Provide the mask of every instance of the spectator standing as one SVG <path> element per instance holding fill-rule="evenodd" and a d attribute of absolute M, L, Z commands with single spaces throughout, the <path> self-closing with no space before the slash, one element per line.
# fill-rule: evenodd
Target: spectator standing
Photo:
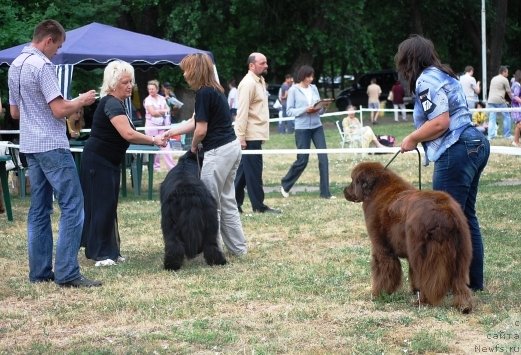
<path fill-rule="evenodd" d="M 460 76 L 459 80 L 464 92 L 467 102 L 468 108 L 474 108 L 476 104 L 479 100 L 478 96 L 481 92 L 480 81 L 476 81 L 474 77 L 474 68 L 470 65 L 465 67 L 465 73 Z"/>
<path fill-rule="evenodd" d="M 88 279 L 81 275 L 77 256 L 80 245 L 84 218 L 83 197 L 79 179 L 66 134 L 66 126 L 65 117 L 79 110 L 82 106 L 91 105 L 95 100 L 95 91 L 91 90 L 72 100 L 63 99 L 51 59 L 56 53 L 66 39 L 66 34 L 61 24 L 54 20 L 45 20 L 35 27 L 31 44 L 23 49 L 21 54 L 13 61 L 8 73 L 10 112 L 13 118 L 20 119 L 20 151 L 26 155 L 31 186 L 31 199 L 27 222 L 28 239 L 29 279 L 32 283 L 53 281 L 64 287 L 90 287 L 101 286 L 101 282 Z M 53 272 L 53 235 L 51 221 L 51 215 L 53 211 L 53 193 L 61 209 Z"/>
<path fill-rule="evenodd" d="M 147 83 L 147 89 L 149 94 L 144 100 L 146 123 L 145 122 L 146 134 L 150 136 L 158 136 L 164 133 L 166 129 L 161 127 L 170 126 L 171 122 L 170 109 L 167 104 L 165 97 L 159 94 L 159 82 L 156 80 L 152 80 Z M 176 165 L 171 154 L 154 154 L 154 171 L 160 171 L 161 165 L 161 156 L 163 156 L 168 171 Z M 171 151 L 170 145 L 161 148 L 162 151 Z"/>
<path fill-rule="evenodd" d="M 379 115 L 380 102 L 379 97 L 382 92 L 381 87 L 377 83 L 376 78 L 371 78 L 371 84 L 367 87 L 368 103 L 368 108 L 375 111 L 371 111 L 371 120 L 372 124 L 377 124 L 378 115 Z"/>
<path fill-rule="evenodd" d="M 169 130 L 165 135 L 169 136 L 194 132 L 191 148 L 191 153 L 196 153 L 198 149 L 198 144 L 202 142 L 202 149 L 204 153 L 203 165 L 201 171 L 201 179 L 216 201 L 218 208 L 219 232 L 223 242 L 229 251 L 238 257 L 247 253 L 247 248 L 236 200 L 234 182 L 237 170 L 241 160 L 241 145 L 234 132 L 230 111 L 222 86 L 216 81 L 213 69 L 213 62 L 207 54 L 193 54 L 187 56 L 181 61 L 180 66 L 186 81 L 195 92 L 195 112 L 193 117 L 188 121 Z"/>
<path fill-rule="evenodd" d="M 182 109 L 183 103 L 179 100 L 178 100 L 173 90 L 172 85 L 168 82 L 164 82 L 162 85 L 162 94 L 165 98 L 169 109 L 170 121 L 171 123 L 175 123 L 179 122 L 179 114 L 181 107 Z"/>
<path fill-rule="evenodd" d="M 298 70 L 297 77 L 297 83 L 288 90 L 287 105 L 288 114 L 295 117 L 295 140 L 297 149 L 309 149 L 312 141 L 317 149 L 327 149 L 323 125 L 319 116 L 326 111 L 327 105 L 318 109 L 313 105 L 320 100 L 319 92 L 316 86 L 312 84 L 314 77 L 314 69 L 308 65 L 304 65 Z M 305 169 L 309 160 L 309 153 L 297 154 L 297 159 L 292 165 L 287 173 L 281 180 L 281 194 L 285 197 L 289 197 L 289 192 Z M 328 199 L 336 198 L 330 194 L 329 184 L 329 177 L 328 158 L 326 153 L 318 154 L 320 181 L 320 197 Z"/>
<path fill-rule="evenodd" d="M 519 111 L 512 112 L 512 118 L 515 123 L 515 127 L 513 145 L 519 147 L 521 146 L 519 140 L 521 131 L 521 70 L 516 70 L 514 75 L 511 89 L 512 95 L 512 108 L 517 108 Z"/>
<path fill-rule="evenodd" d="M 228 83 L 229 90 L 228 97 L 228 104 L 230 108 L 230 112 L 232 117 L 232 121 L 235 121 L 235 118 L 237 114 L 238 101 L 237 92 L 236 81 L 235 79 L 231 79 Z"/>
<path fill-rule="evenodd" d="M 505 66 L 500 66 L 498 75 L 494 76 L 491 81 L 487 105 L 490 108 L 507 108 L 506 95 L 512 98 L 511 88 L 508 79 L 508 68 Z M 496 138 L 497 130 L 496 112 L 493 111 L 489 113 L 489 120 L 488 139 L 491 140 Z M 500 112 L 503 117 L 503 126 L 504 138 L 508 139 L 512 139 L 511 130 L 511 117 L 509 112 Z"/>
<path fill-rule="evenodd" d="M 279 92 L 278 99 L 281 104 L 282 112 L 282 117 L 288 117 L 287 108 L 288 91 L 293 84 L 293 77 L 290 73 L 285 75 L 285 80 L 280 87 Z M 279 133 L 293 133 L 295 128 L 295 123 L 292 119 L 292 121 L 279 121 Z"/>
<path fill-rule="evenodd" d="M 253 53 L 247 58 L 248 72 L 241 81 L 238 88 L 238 109 L 235 124 L 235 131 L 243 150 L 261 150 L 263 142 L 269 139 L 269 115 L 268 98 L 265 81 L 263 75 L 266 75 L 268 66 L 266 57 L 260 53 Z M 273 209 L 264 204 L 264 195 L 262 175 L 263 171 L 263 158 L 261 154 L 244 154 L 241 160 L 235 181 L 235 191 L 238 208 L 241 213 L 245 195 L 245 186 L 247 189 L 249 198 L 254 212 L 265 213 L 280 213 L 280 210 Z"/>
<path fill-rule="evenodd" d="M 120 251 L 120 238 L 117 220 L 117 210 L 121 171 L 120 166 L 130 143 L 163 146 L 167 144 L 163 137 L 149 136 L 136 131 L 131 119 L 127 114 L 124 101 L 131 96 L 134 80 L 134 69 L 128 62 L 116 60 L 109 63 L 104 70 L 103 82 L 100 95 L 101 99 L 93 117 L 91 132 L 83 151 L 80 177 L 83 190 L 85 207 L 85 221 L 82 234 L 82 244 L 85 248 L 85 256 L 96 262 L 95 266 L 109 266 L 125 260 Z"/>
<path fill-rule="evenodd" d="M 471 115 L 465 99 L 464 93 L 455 73 L 446 65 L 442 64 L 433 44 L 430 40 L 418 35 L 413 35 L 399 45 L 395 60 L 397 70 L 408 83 L 411 91 L 415 93 L 414 122 L 416 130 L 404 138 L 401 145 L 401 152 L 412 151 L 420 142 L 424 146 L 427 164 L 430 160 L 435 162 L 432 180 L 434 190 L 446 191 L 459 203 L 468 221 L 471 236 L 472 250 L 472 259 L 469 272 L 470 288 L 476 292 L 484 289 L 484 253 L 483 242 L 475 207 L 480 177 L 488 161 L 491 146 L 484 135 L 471 124 Z"/>
<path fill-rule="evenodd" d="M 399 121 L 398 116 L 398 109 L 400 109 L 402 118 L 403 121 L 407 121 L 404 101 L 405 91 L 399 80 L 397 80 L 391 89 L 392 95 L 392 99 L 394 111 L 394 119 L 397 123 Z"/>

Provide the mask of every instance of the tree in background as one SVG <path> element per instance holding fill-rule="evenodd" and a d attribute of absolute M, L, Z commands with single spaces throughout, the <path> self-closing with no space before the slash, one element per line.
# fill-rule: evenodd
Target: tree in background
<path fill-rule="evenodd" d="M 264 52 L 269 59 L 270 68 L 268 81 L 280 83 L 286 73 L 291 72 L 304 63 L 314 66 L 317 76 L 324 75 L 330 77 L 394 67 L 393 59 L 398 44 L 412 33 L 420 33 L 432 39 L 444 61 L 450 64 L 456 72 L 461 72 L 465 65 L 472 64 L 476 69 L 476 76 L 480 78 L 481 62 L 481 2 L 474 0 L 439 0 L 435 1 L 397 0 L 390 2 L 375 0 L 285 0 L 181 0 L 177 1 L 141 0 L 71 1 L 41 0 L 37 2 L 0 0 L 0 49 L 30 41 L 33 25 L 46 18 L 56 18 L 68 30 L 96 21 L 211 51 L 214 55 L 222 83 L 233 77 L 240 79 L 246 71 L 246 57 L 253 51 Z M 487 0 L 487 18 L 489 79 L 496 73 L 498 64 L 507 64 L 514 68 L 521 68 L 521 48 L 518 44 L 521 33 L 521 1 Z M 176 86 L 185 85 L 177 68 L 165 68 L 160 70 L 137 75 L 147 79 L 152 76 L 173 81 Z M 6 70 L 0 70 L 0 92 L 6 92 Z M 92 80 L 92 76 L 84 75 L 82 82 Z"/>

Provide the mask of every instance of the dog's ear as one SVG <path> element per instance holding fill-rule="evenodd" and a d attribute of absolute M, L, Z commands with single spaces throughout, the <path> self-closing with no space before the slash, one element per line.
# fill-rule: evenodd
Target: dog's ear
<path fill-rule="evenodd" d="M 371 171 L 364 171 L 363 173 L 358 176 L 358 185 L 360 189 L 360 195 L 359 197 L 363 200 L 370 196 L 373 190 L 374 185 L 375 185 L 377 180 L 377 176 Z"/>

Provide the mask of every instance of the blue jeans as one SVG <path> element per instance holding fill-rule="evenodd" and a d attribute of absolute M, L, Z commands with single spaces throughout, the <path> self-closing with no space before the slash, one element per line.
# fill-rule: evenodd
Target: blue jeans
<path fill-rule="evenodd" d="M 497 112 L 490 112 L 489 115 L 488 138 L 489 140 L 496 137 L 497 133 L 497 127 L 496 116 Z M 508 112 L 499 112 L 503 117 L 503 127 L 504 137 L 511 137 L 511 125 L 512 125 L 510 113 Z M 507 108 L 507 104 L 498 104 L 488 103 L 488 108 Z"/>
<path fill-rule="evenodd" d="M 482 290 L 484 286 L 483 274 L 484 262 L 484 256 L 483 243 L 478 220 L 476 215 L 475 206 L 480 176 L 487 163 L 490 152 L 490 144 L 483 134 L 474 127 L 468 127 L 461 135 L 458 141 L 446 150 L 435 163 L 433 178 L 433 189 L 448 192 L 460 205 L 468 221 L 471 235 L 473 254 L 470 269 L 470 287 L 474 290 Z"/>
<path fill-rule="evenodd" d="M 29 277 L 30 282 L 44 281 L 54 278 L 55 282 L 60 284 L 71 281 L 80 277 L 80 271 L 77 256 L 80 245 L 84 216 L 83 196 L 75 164 L 70 151 L 66 149 L 57 149 L 41 153 L 27 153 L 27 159 L 31 184 L 31 203 L 28 215 L 27 227 L 28 233 Z M 61 215 L 59 221 L 54 270 L 54 275 L 52 270 L 53 244 L 53 236 L 50 216 L 53 212 L 53 190 L 61 210 Z"/>
<path fill-rule="evenodd" d="M 312 129 L 295 129 L 295 137 L 296 147 L 299 149 L 309 149 L 312 141 L 316 149 L 327 149 L 323 126 Z M 293 163 L 285 177 L 281 179 L 281 184 L 285 191 L 290 191 L 307 166 L 309 159 L 309 154 L 297 154 L 297 160 Z M 331 195 L 329 188 L 329 176 L 328 159 L 327 154 L 318 154 L 320 181 L 320 196 L 328 199 Z"/>

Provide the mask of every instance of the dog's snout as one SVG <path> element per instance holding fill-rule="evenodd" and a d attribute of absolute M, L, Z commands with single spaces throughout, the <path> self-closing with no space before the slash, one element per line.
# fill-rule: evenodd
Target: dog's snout
<path fill-rule="evenodd" d="M 344 196 L 346 200 L 353 202 L 360 202 L 355 195 L 353 190 L 354 188 L 353 183 L 350 184 L 344 188 Z"/>

